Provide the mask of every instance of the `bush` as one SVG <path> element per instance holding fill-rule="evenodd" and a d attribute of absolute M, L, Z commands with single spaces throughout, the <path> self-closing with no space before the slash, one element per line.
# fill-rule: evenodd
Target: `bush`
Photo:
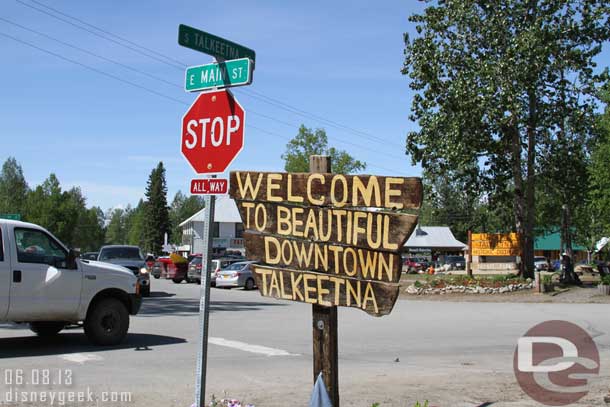
<path fill-rule="evenodd" d="M 601 278 L 600 283 L 602 285 L 610 285 L 610 275 L 606 275 Z"/>
<path fill-rule="evenodd" d="M 552 284 L 552 276 L 550 275 L 544 275 L 542 279 L 542 283 L 548 285 Z"/>

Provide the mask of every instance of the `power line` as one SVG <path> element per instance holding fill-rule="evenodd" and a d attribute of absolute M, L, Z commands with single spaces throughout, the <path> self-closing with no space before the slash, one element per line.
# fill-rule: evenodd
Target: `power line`
<path fill-rule="evenodd" d="M 74 23 L 66 19 L 53 14 L 46 11 L 40 8 L 36 7 L 21 0 L 16 0 L 18 3 L 63 22 L 72 26 L 78 28 L 98 37 L 102 38 L 106 40 L 128 49 L 139 54 L 146 56 L 157 61 L 174 67 L 174 68 L 182 70 L 184 67 L 169 62 L 149 54 L 143 51 L 144 47 L 140 47 L 143 49 L 133 47 L 122 43 L 109 37 L 82 26 Z M 70 15 L 69 18 L 76 20 L 78 20 Z M 67 14 L 63 14 L 67 16 Z M 97 29 L 101 31 L 101 29 Z"/>
<path fill-rule="evenodd" d="M 78 65 L 82 67 L 118 81 L 156 95 L 166 99 L 186 105 L 188 105 L 188 103 L 156 91 L 147 87 L 134 83 L 112 74 L 106 72 L 69 58 L 54 52 L 38 46 L 5 33 L 0 32 L 0 35 L 22 44 L 51 55 L 68 62 Z"/>
<path fill-rule="evenodd" d="M 120 62 L 95 53 L 42 32 L 15 22 L 2 17 L 0 17 L 0 21 L 7 23 L 20 28 L 23 30 L 34 33 L 38 35 L 56 42 L 65 46 L 98 58 L 139 74 L 166 84 L 176 88 L 183 89 L 183 87 L 176 83 L 168 81 L 155 75 L 150 74 L 141 70 Z M 333 138 L 345 144 L 368 151 L 374 152 L 380 154 L 400 160 L 405 158 L 396 155 L 390 154 L 359 144 L 334 136 Z M 298 128 L 298 125 L 284 121 L 268 115 L 249 109 L 249 113 L 265 118 L 290 127 L 294 127 Z"/>
<path fill-rule="evenodd" d="M 185 106 L 189 106 L 190 103 L 164 94 L 155 90 L 142 85 L 140 85 L 115 75 L 93 67 L 44 48 L 0 31 L 0 36 L 10 39 L 16 42 L 53 56 L 67 62 L 69 62 L 99 74 L 115 80 L 127 85 L 131 86 Z M 280 135 L 252 125 L 247 125 L 251 128 L 272 136 L 281 138 L 286 140 L 290 140 L 290 137 Z M 384 167 L 373 164 L 367 164 L 370 166 L 392 172 L 395 171 Z"/>
<path fill-rule="evenodd" d="M 286 136 L 281 135 L 255 126 L 249 125 L 249 127 L 269 135 L 289 141 L 291 140 L 291 138 Z M 386 167 L 380 166 L 374 164 L 366 163 L 367 166 L 380 169 L 391 172 L 395 172 L 397 170 L 390 169 Z"/>
<path fill-rule="evenodd" d="M 155 55 L 157 55 L 170 61 L 176 64 L 185 65 L 183 62 L 179 61 L 152 49 L 146 47 L 131 41 L 128 39 L 117 35 L 113 33 L 91 24 L 83 20 L 73 16 L 67 14 L 55 8 L 49 6 L 39 1 L 35 0 L 29 0 L 32 2 L 40 6 L 59 14 L 77 21 L 82 24 L 95 29 L 103 33 L 111 36 L 132 45 L 145 50 Z"/>
<path fill-rule="evenodd" d="M 68 24 L 123 47 L 157 61 L 178 69 L 182 70 L 188 65 L 162 53 L 150 49 L 83 20 L 61 11 L 36 0 L 30 0 L 30 1 L 56 13 L 62 16 L 69 18 L 82 24 L 95 29 L 103 34 L 98 33 L 80 25 L 76 24 L 61 17 L 27 3 L 22 0 L 15 0 L 20 4 L 38 11 L 58 20 Z M 259 92 L 242 89 L 239 93 L 244 93 L 251 97 L 276 107 L 315 121 L 320 122 L 337 129 L 351 133 L 359 137 L 367 139 L 388 146 L 389 141 L 366 132 L 355 129 L 351 127 L 295 107 L 273 98 L 266 96 Z M 124 44 L 107 36 L 111 36 L 132 45 L 136 47 Z M 398 144 L 390 143 L 394 146 L 402 149 L 405 147 Z M 158 55 L 166 59 L 165 61 L 154 55 Z M 146 49 L 148 53 L 141 51 Z"/>
<path fill-rule="evenodd" d="M 88 50 L 69 43 L 44 33 L 25 26 L 2 17 L 0 17 L 0 21 L 7 23 L 51 40 L 70 48 L 75 49 L 79 51 L 98 58 L 137 73 L 150 78 L 178 88 L 182 88 L 181 86 L 157 76 L 143 71 L 128 65 L 92 52 Z"/>
<path fill-rule="evenodd" d="M 387 144 L 387 140 L 384 139 L 366 132 L 361 131 L 339 123 L 335 121 L 308 112 L 290 105 L 286 103 L 270 97 L 264 95 L 259 92 L 254 91 L 249 89 L 247 90 L 244 89 L 243 92 L 249 93 L 258 96 L 259 100 L 262 99 L 266 99 L 268 103 L 272 103 L 278 106 L 282 106 L 295 112 L 298 114 L 303 114 L 308 116 L 305 117 L 311 117 L 319 121 L 325 122 L 332 126 L 344 129 L 350 132 L 362 135 L 363 137 L 367 137 L 378 140 L 382 142 Z"/>

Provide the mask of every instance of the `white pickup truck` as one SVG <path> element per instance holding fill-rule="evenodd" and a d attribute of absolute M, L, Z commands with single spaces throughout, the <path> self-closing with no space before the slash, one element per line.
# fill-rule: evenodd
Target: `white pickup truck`
<path fill-rule="evenodd" d="M 31 329 L 40 336 L 50 336 L 56 334 L 68 325 L 83 322 L 84 331 L 90 341 L 98 345 L 115 345 L 123 341 L 129 328 L 129 315 L 136 315 L 141 305 L 141 298 L 136 276 L 128 269 L 107 263 L 78 259 L 74 250 L 69 250 L 55 237 L 42 227 L 29 223 L 0 219 L 0 321 L 10 321 L 18 323 L 29 323 Z"/>

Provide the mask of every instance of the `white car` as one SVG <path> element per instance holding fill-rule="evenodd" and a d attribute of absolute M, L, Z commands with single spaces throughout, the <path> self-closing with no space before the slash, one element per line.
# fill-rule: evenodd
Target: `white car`
<path fill-rule="evenodd" d="M 534 262 L 535 270 L 538 271 L 548 271 L 548 263 L 546 258 L 541 256 L 535 256 L 534 258 Z"/>
<path fill-rule="evenodd" d="M 83 322 L 85 334 L 92 343 L 99 345 L 115 345 L 123 341 L 129 329 L 129 316 L 137 314 L 142 303 L 136 276 L 128 269 L 112 264 L 80 259 L 73 250 L 69 250 L 52 234 L 38 225 L 18 221 L 0 220 L 0 322 L 7 321 L 19 323 L 29 323 L 31 329 L 40 336 L 49 336 L 57 334 L 66 326 Z"/>

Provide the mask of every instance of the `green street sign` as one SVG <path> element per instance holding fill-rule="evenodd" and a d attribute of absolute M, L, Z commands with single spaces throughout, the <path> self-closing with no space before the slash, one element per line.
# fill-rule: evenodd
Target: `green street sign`
<path fill-rule="evenodd" d="M 21 215 L 19 214 L 0 214 L 0 219 L 5 219 L 12 220 L 21 221 Z"/>
<path fill-rule="evenodd" d="M 214 63 L 198 66 L 188 67 L 186 71 L 185 84 L 185 90 L 189 92 L 215 88 L 224 88 L 247 85 L 251 84 L 252 78 L 252 64 L 249 58 L 241 58 L 243 59 L 232 60 L 219 63 Z"/>
<path fill-rule="evenodd" d="M 214 35 L 180 23 L 179 28 L 179 34 L 178 43 L 182 46 L 217 57 L 227 60 L 232 60 L 244 58 L 248 58 L 255 62 L 255 52 L 251 49 Z"/>

